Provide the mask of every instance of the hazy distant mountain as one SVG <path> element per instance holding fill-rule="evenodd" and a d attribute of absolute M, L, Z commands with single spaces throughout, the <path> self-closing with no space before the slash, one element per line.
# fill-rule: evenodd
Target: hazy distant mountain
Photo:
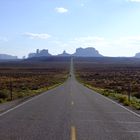
<path fill-rule="evenodd" d="M 95 48 L 90 47 L 86 48 L 85 49 L 83 48 L 77 48 L 75 53 L 73 54 L 74 56 L 87 57 L 103 57 Z"/>
<path fill-rule="evenodd" d="M 4 60 L 13 59 L 17 59 L 17 56 L 14 56 L 6 54 L 0 54 L 0 59 Z"/>
<path fill-rule="evenodd" d="M 139 58 L 140 58 L 140 53 L 136 53 L 134 57 Z"/>
<path fill-rule="evenodd" d="M 58 55 L 59 56 L 71 56 L 71 54 L 68 54 L 64 49 L 63 53 Z"/>
<path fill-rule="evenodd" d="M 35 57 L 43 57 L 50 56 L 52 55 L 48 52 L 49 51 L 44 49 L 42 50 L 37 49 L 36 52 L 37 53 L 31 53 L 27 56 L 30 58 Z"/>
<path fill-rule="evenodd" d="M 73 54 L 69 54 L 65 51 L 62 52 L 64 53 L 56 55 L 59 56 L 63 56 L 64 57 L 71 56 L 86 57 L 104 57 L 94 48 L 91 47 L 87 48 L 83 49 L 85 48 L 77 48 L 75 53 Z M 42 49 L 44 50 L 40 50 L 38 49 L 37 48 L 36 53 L 30 53 L 28 56 L 28 58 L 39 57 L 44 57 L 53 56 L 47 51 L 49 50 Z"/>

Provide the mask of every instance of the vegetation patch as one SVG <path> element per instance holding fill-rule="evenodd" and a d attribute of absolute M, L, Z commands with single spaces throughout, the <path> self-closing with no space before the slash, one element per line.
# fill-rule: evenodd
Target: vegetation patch
<path fill-rule="evenodd" d="M 85 86 L 103 95 L 107 97 L 117 101 L 121 103 L 125 106 L 130 106 L 138 110 L 140 110 L 140 99 L 139 99 L 135 97 L 131 97 L 130 101 L 128 100 L 128 96 L 127 95 L 123 95 L 118 93 L 114 93 L 110 91 L 106 91 L 106 89 L 104 89 L 96 88 L 86 84 L 84 84 Z"/>
<path fill-rule="evenodd" d="M 101 94 L 105 96 L 113 99 L 116 100 L 126 106 L 130 106 L 135 108 L 136 109 L 140 110 L 140 59 L 120 58 L 75 58 L 74 63 L 75 71 L 77 79 L 86 86 Z M 128 94 L 131 94 L 131 98 L 129 101 L 128 97 Z"/>
<path fill-rule="evenodd" d="M 64 61 L 66 60 L 60 61 L 62 60 L 58 61 L 52 60 L 54 61 L 34 61 L 28 61 L 10 62 L 6 62 L 0 63 L 0 103 L 1 103 L 12 100 L 28 96 L 33 96 L 48 90 L 63 83 L 67 78 L 68 77 L 70 62 L 70 60 Z"/>

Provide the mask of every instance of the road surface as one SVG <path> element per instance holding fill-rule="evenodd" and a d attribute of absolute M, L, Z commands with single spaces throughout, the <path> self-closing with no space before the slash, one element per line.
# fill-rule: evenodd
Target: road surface
<path fill-rule="evenodd" d="M 102 96 L 96 93 L 85 87 L 76 81 L 73 72 L 73 62 L 71 62 L 71 76 L 63 85 L 56 88 L 33 98 L 22 104 L 0 115 L 0 140 L 140 140 L 140 118 L 133 113 L 116 104 Z"/>

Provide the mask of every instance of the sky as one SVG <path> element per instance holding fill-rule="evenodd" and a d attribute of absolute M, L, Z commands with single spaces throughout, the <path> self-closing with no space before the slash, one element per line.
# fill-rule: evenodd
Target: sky
<path fill-rule="evenodd" d="M 0 54 L 10 54 L 15 55 L 21 58 L 24 56 L 28 57 L 28 53 L 37 51 L 35 49 L 48 49 L 51 54 L 60 54 L 65 50 L 69 53 L 74 53 L 76 49 L 80 47 L 84 48 L 89 47 L 93 47 L 99 51 L 102 55 L 107 56 L 134 56 L 136 52 L 140 52 L 140 0 L 0 0 Z"/>

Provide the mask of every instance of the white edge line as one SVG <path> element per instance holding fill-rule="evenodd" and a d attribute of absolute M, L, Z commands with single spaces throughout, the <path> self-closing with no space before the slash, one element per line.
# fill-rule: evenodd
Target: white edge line
<path fill-rule="evenodd" d="M 46 93 L 43 93 L 34 97 L 31 97 L 31 99 L 27 99 L 27 101 L 25 101 L 22 103 L 21 103 L 14 107 L 2 113 L 0 113 L 0 117 L 8 113 L 9 112 L 10 112 L 18 108 L 31 101 L 34 100 L 39 97 L 45 94 Z"/>
<path fill-rule="evenodd" d="M 30 98 L 32 99 L 27 99 L 27 100 L 19 104 L 14 107 L 9 109 L 6 111 L 2 113 L 0 113 L 0 117 L 7 114 L 8 113 L 22 106 L 27 103 L 32 101 L 42 96 L 48 92 L 49 91 L 54 90 L 59 87 L 63 85 L 64 84 L 60 85 L 54 88 L 40 94 L 33 97 Z"/>
<path fill-rule="evenodd" d="M 120 104 L 105 96 L 87 87 L 86 88 L 92 91 L 93 93 L 94 91 L 94 95 L 96 93 L 97 94 L 109 101 L 110 101 L 115 104 L 126 110 L 136 116 L 140 118 L 140 115 L 133 111 L 127 108 Z M 85 86 L 84 85 L 84 87 L 85 87 Z"/>

